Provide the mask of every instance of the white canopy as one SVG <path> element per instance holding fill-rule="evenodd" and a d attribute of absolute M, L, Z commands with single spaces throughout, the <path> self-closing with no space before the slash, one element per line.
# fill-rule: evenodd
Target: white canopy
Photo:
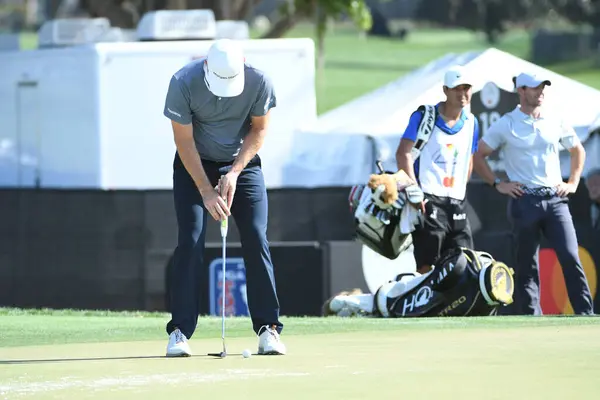
<path fill-rule="evenodd" d="M 384 159 L 384 165 L 390 169 L 395 169 L 394 152 L 411 114 L 420 104 L 434 104 L 445 99 L 442 89 L 444 72 L 452 65 L 462 65 L 474 77 L 473 92 L 478 92 L 487 82 L 493 82 L 501 89 L 510 92 L 514 90 L 512 78 L 522 72 L 532 72 L 544 76 L 553 82 L 547 90 L 545 108 L 560 115 L 575 128 L 582 142 L 586 141 L 593 128 L 600 126 L 600 91 L 500 50 L 492 48 L 481 52 L 469 52 L 461 54 L 448 54 L 386 85 L 320 116 L 314 124 L 294 134 L 293 157 L 285 166 L 283 185 L 303 187 L 334 186 L 348 186 L 365 182 L 369 175 L 375 171 L 374 161 L 377 156 Z M 595 141 L 591 141 L 585 170 L 600 165 L 600 158 Z M 568 153 L 563 156 L 563 175 L 569 175 Z"/>

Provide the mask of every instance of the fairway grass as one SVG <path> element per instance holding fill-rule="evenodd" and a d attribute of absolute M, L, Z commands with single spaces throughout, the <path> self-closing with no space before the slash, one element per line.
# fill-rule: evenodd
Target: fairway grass
<path fill-rule="evenodd" d="M 227 323 L 227 343 L 229 356 L 225 359 L 210 358 L 205 353 L 221 351 L 220 318 L 200 317 L 199 329 L 190 342 L 195 356 L 183 359 L 164 358 L 167 339 L 164 327 L 169 315 L 157 313 L 119 313 L 45 310 L 32 312 L 0 308 L 2 326 L 0 341 L 0 399 L 131 399 L 202 398 L 225 399 L 257 399 L 273 396 L 295 399 L 524 399 L 566 399 L 576 391 L 577 399 L 595 399 L 599 397 L 600 318 L 552 317 L 533 318 L 527 317 L 410 319 L 389 320 L 358 318 L 283 318 L 286 327 L 282 336 L 288 348 L 287 356 L 255 356 L 245 360 L 240 354 L 245 348 L 256 351 L 257 342 L 247 318 L 228 318 Z"/>

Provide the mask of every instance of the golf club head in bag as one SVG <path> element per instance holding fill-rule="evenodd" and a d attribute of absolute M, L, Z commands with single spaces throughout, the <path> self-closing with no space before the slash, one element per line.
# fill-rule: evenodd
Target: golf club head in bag
<path fill-rule="evenodd" d="M 356 238 L 365 245 L 377 253 L 391 260 L 395 259 L 412 244 L 412 236 L 409 234 L 402 234 L 400 231 L 400 214 L 396 208 L 382 209 L 372 202 L 372 194 L 370 189 L 364 185 L 357 185 L 352 188 L 350 197 L 351 209 L 354 215 Z"/>
<path fill-rule="evenodd" d="M 377 253 L 391 260 L 395 259 L 413 243 L 411 234 L 417 225 L 422 223 L 422 216 L 418 208 L 423 200 L 423 191 L 401 170 L 394 173 L 385 172 L 381 163 L 377 162 L 380 174 L 371 175 L 368 185 L 353 185 L 348 198 L 350 209 L 354 216 L 356 237 L 362 243 Z"/>

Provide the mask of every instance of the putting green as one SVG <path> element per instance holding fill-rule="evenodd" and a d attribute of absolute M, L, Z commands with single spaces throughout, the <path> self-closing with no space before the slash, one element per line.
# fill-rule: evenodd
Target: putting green
<path fill-rule="evenodd" d="M 290 334 L 284 337 L 289 353 L 285 356 L 254 356 L 245 360 L 240 353 L 246 348 L 256 351 L 256 338 L 246 334 L 227 339 L 229 355 L 225 360 L 208 357 L 206 353 L 221 350 L 220 338 L 201 337 L 190 342 L 196 357 L 169 360 L 163 356 L 167 340 L 138 341 L 98 343 L 85 343 L 0 347 L 0 398 L 13 399 L 29 398 L 42 399 L 132 399 L 199 398 L 238 399 L 274 396 L 295 399 L 341 398 L 346 399 L 482 399 L 564 399 L 576 395 L 577 399 L 595 399 L 599 397 L 600 320 L 567 318 L 543 319 L 507 319 L 503 328 L 502 318 L 462 319 L 394 321 L 388 320 L 288 319 Z M 309 323 L 328 326 L 330 333 L 294 331 L 295 321 L 303 326 Z M 364 329 L 336 331 L 336 326 L 360 325 L 365 324 Z"/>

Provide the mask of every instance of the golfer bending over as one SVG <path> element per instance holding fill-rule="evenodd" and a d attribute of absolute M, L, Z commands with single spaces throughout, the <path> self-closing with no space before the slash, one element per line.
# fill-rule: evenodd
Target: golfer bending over
<path fill-rule="evenodd" d="M 178 244 L 174 254 L 174 261 L 170 286 L 171 318 L 166 327 L 169 338 L 166 356 L 190 356 L 191 352 L 188 342 L 197 327 L 199 297 L 198 278 L 203 261 L 207 215 L 218 221 L 232 215 L 239 230 L 246 270 L 248 304 L 254 331 L 259 337 L 258 354 L 285 354 L 286 349 L 279 336 L 283 327 L 279 319 L 279 306 L 272 262 L 267 239 L 268 200 L 258 152 L 262 145 L 268 129 L 270 109 L 276 106 L 276 98 L 271 81 L 263 72 L 246 63 L 242 50 L 237 41 L 219 40 L 212 45 L 206 58 L 193 61 L 175 73 L 170 82 L 163 114 L 171 120 L 177 150 L 173 166 L 173 187 L 175 208 L 178 225 Z"/>

